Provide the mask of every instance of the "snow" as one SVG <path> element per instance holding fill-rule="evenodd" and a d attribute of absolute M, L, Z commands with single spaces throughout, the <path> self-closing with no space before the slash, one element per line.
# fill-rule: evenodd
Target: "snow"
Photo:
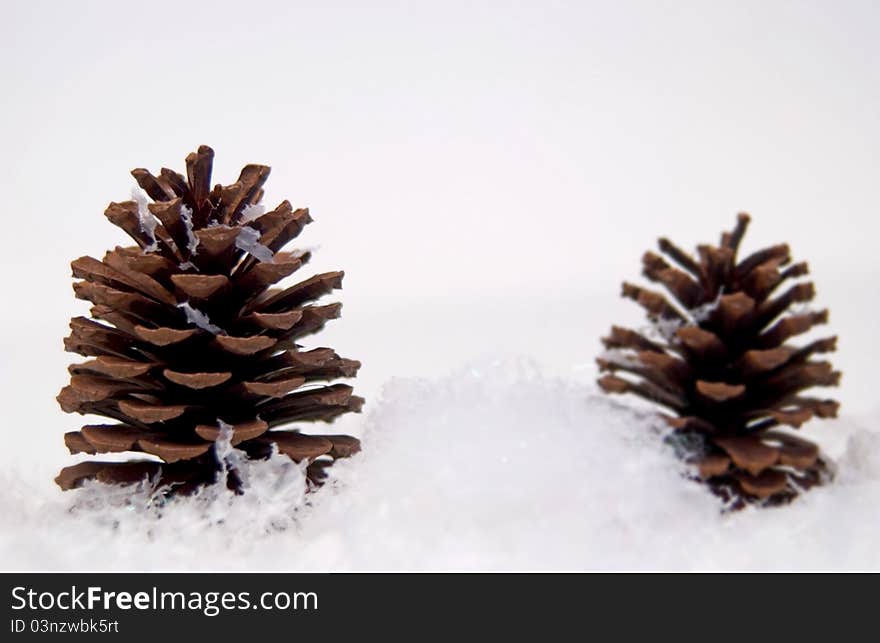
<path fill-rule="evenodd" d="M 240 224 L 243 225 L 257 219 L 265 213 L 265 206 L 262 204 L 246 204 L 242 210 L 240 217 Z"/>
<path fill-rule="evenodd" d="M 158 225 L 158 221 L 148 208 L 149 199 L 146 193 L 139 187 L 135 186 L 131 190 L 132 199 L 137 203 L 138 211 L 138 217 L 141 229 L 151 240 L 151 244 L 143 250 L 146 252 L 152 252 L 156 251 L 158 244 L 155 234 L 155 229 Z"/>
<path fill-rule="evenodd" d="M 245 485 L 250 482 L 248 473 L 247 460 L 246 454 L 232 446 L 232 441 L 234 429 L 233 425 L 227 423 L 222 420 L 218 420 L 218 425 L 220 429 L 219 434 L 214 444 L 214 451 L 218 460 L 221 464 L 221 472 L 219 476 L 220 479 L 226 479 L 226 472 L 231 471 L 236 472 Z"/>
<path fill-rule="evenodd" d="M 638 332 L 648 339 L 669 343 L 674 342 L 678 329 L 682 327 L 682 322 L 677 319 L 671 319 L 657 318 L 638 328 Z"/>
<path fill-rule="evenodd" d="M 724 289 L 723 287 L 719 289 L 717 296 L 713 300 L 696 307 L 689 311 L 691 318 L 696 324 L 707 320 L 720 304 L 722 296 L 724 296 Z"/>
<path fill-rule="evenodd" d="M 443 378 L 390 380 L 370 411 L 342 429 L 363 432 L 364 452 L 333 467 L 330 484 L 308 495 L 302 467 L 279 455 L 265 462 L 238 464 L 248 487 L 241 498 L 216 485 L 195 496 L 164 503 L 151 502 L 148 490 L 132 491 L 95 484 L 64 494 L 20 465 L 10 464 L 1 472 L 0 516 L 16 516 L 16 528 L 0 531 L 0 569 L 95 569 L 438 570 L 585 569 L 666 570 L 880 569 L 880 433 L 868 431 L 851 419 L 814 423 L 810 430 L 840 466 L 835 482 L 810 492 L 787 507 L 720 514 L 718 500 L 681 475 L 681 467 L 661 441 L 651 416 L 620 399 L 600 395 L 587 381 L 549 377 L 527 359 L 485 361 Z"/>
<path fill-rule="evenodd" d="M 235 243 L 236 247 L 252 255 L 260 262 L 272 262 L 274 259 L 274 253 L 267 247 L 259 243 L 262 234 L 254 228 L 246 226 L 242 226 L 239 230 Z"/>
<path fill-rule="evenodd" d="M 192 218 L 193 214 L 193 210 L 185 205 L 181 205 L 180 212 L 180 217 L 185 227 L 185 231 L 187 236 L 187 248 L 191 256 L 197 254 L 197 250 L 199 243 L 199 239 L 195 234 L 193 222 Z"/>
<path fill-rule="evenodd" d="M 227 333 L 221 328 L 211 323 L 208 315 L 190 305 L 188 301 L 178 304 L 179 308 L 184 311 L 188 323 L 192 324 L 215 335 L 224 335 Z"/>

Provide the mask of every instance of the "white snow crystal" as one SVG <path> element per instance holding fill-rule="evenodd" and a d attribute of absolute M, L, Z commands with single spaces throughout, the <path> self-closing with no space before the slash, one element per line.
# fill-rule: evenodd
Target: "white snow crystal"
<path fill-rule="evenodd" d="M 261 204 L 247 204 L 242 210 L 240 217 L 240 222 L 243 224 L 250 222 L 262 216 L 265 212 L 265 206 Z"/>
<path fill-rule="evenodd" d="M 180 217 L 184 224 L 188 241 L 187 248 L 192 255 L 197 254 L 197 248 L 199 244 L 199 239 L 195 234 L 192 219 L 193 211 L 185 205 L 181 205 L 180 212 Z"/>
<path fill-rule="evenodd" d="M 267 247 L 259 243 L 262 234 L 257 230 L 248 226 L 242 226 L 239 230 L 235 243 L 236 247 L 252 255 L 260 262 L 272 262 L 274 259 L 274 253 Z"/>
<path fill-rule="evenodd" d="M 148 198 L 145 192 L 138 186 L 134 186 L 131 191 L 132 199 L 137 202 L 138 210 L 138 216 L 141 229 L 150 239 L 151 243 L 148 247 L 144 248 L 144 252 L 152 252 L 156 250 L 158 246 L 155 234 L 155 229 L 158 224 L 158 222 L 154 215 L 148 210 Z"/>
<path fill-rule="evenodd" d="M 216 335 L 226 335 L 226 332 L 221 328 L 211 323 L 210 320 L 206 314 L 193 307 L 188 302 L 184 302 L 177 305 L 183 310 L 189 323 L 193 324 L 202 329 L 210 332 Z"/>
<path fill-rule="evenodd" d="M 694 322 L 697 323 L 704 321 L 715 311 L 721 302 L 721 298 L 724 294 L 724 289 L 720 287 L 718 294 L 714 300 L 705 303 L 690 310 L 690 314 Z"/>
<path fill-rule="evenodd" d="M 672 341 L 675 337 L 675 333 L 682 326 L 682 322 L 676 319 L 669 319 L 659 318 L 652 321 L 647 325 L 639 329 L 640 333 L 645 337 L 649 339 Z"/>
<path fill-rule="evenodd" d="M 247 476 L 248 468 L 246 465 L 246 456 L 241 450 L 237 449 L 232 446 L 233 426 L 223 421 L 218 419 L 219 433 L 213 447 L 217 458 L 222 466 L 222 472 L 225 473 L 230 470 L 235 471 L 243 483 L 247 484 Z"/>

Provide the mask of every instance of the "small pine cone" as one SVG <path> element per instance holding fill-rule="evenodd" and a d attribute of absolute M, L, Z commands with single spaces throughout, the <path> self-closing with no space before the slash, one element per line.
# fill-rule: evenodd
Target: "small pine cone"
<path fill-rule="evenodd" d="M 329 463 L 359 451 L 359 440 L 345 435 L 311 435 L 282 428 L 292 422 L 330 421 L 346 412 L 359 412 L 364 401 L 347 385 L 321 383 L 355 375 L 361 363 L 340 357 L 329 347 L 303 351 L 297 341 L 320 330 L 327 321 L 340 316 L 341 304 L 317 305 L 311 303 L 341 286 L 343 272 L 324 273 L 285 288 L 274 286 L 309 261 L 309 252 L 281 252 L 311 220 L 307 209 L 293 209 L 287 200 L 266 213 L 260 203 L 270 167 L 247 164 L 234 184 L 210 186 L 214 150 L 204 145 L 186 158 L 186 177 L 164 167 L 157 177 L 142 168 L 131 173 L 148 198 L 109 204 L 104 215 L 134 239 L 138 247 L 117 247 L 99 260 L 86 256 L 72 262 L 75 296 L 92 302 L 91 318 L 73 317 L 65 349 L 93 359 L 70 366 L 71 381 L 57 397 L 63 411 L 103 416 L 117 423 L 87 425 L 64 436 L 70 453 L 138 452 L 156 457 L 123 462 L 88 461 L 63 469 L 55 480 L 62 489 L 72 489 L 87 479 L 124 484 L 149 478 L 172 492 L 188 492 L 215 481 L 222 472 L 229 489 L 242 490 L 236 471 L 222 463 L 224 451 L 233 446 L 253 458 L 265 458 L 275 449 L 296 461 L 308 461 L 307 477 L 319 484 Z"/>
<path fill-rule="evenodd" d="M 672 297 L 625 282 L 622 295 L 642 305 L 658 332 L 656 340 L 630 329 L 614 327 L 603 341 L 607 351 L 597 362 L 605 374 L 597 382 L 606 393 L 632 393 L 672 412 L 663 416 L 674 431 L 669 438 L 681 456 L 695 465 L 695 475 L 736 509 L 747 503 L 778 504 L 790 501 L 799 492 L 831 478 L 830 466 L 815 444 L 776 427 L 783 425 L 797 429 L 810 419 L 836 417 L 838 402 L 804 395 L 805 388 L 839 385 L 840 375 L 828 361 L 813 359 L 819 354 L 835 351 L 836 336 L 795 346 L 788 340 L 828 320 L 828 311 L 789 310 L 814 298 L 814 284 L 800 280 L 778 294 L 781 286 L 807 274 L 807 263 L 791 263 L 788 245 L 782 244 L 763 249 L 737 261 L 737 251 L 748 224 L 749 216 L 741 213 L 732 232 L 722 234 L 719 246 L 698 246 L 699 262 L 666 239 L 659 239 L 659 249 L 666 257 L 648 251 L 643 257 L 643 276 L 663 286 Z"/>

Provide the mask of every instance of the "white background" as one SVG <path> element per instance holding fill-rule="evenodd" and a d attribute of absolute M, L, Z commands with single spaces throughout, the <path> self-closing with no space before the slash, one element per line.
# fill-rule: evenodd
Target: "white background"
<path fill-rule="evenodd" d="M 831 330 L 841 337 L 835 364 L 845 371 L 840 397 L 847 414 L 876 415 L 878 273 L 878 151 L 880 147 L 880 6 L 875 2 L 440 2 L 432 3 L 160 2 L 3 2 L 0 125 L 4 236 L 0 322 L 3 459 L 48 480 L 67 457 L 60 435 L 81 425 L 80 417 L 63 415 L 53 399 L 67 378 L 61 342 L 69 317 L 87 309 L 73 298 L 68 262 L 84 253 L 96 256 L 128 239 L 101 216 L 108 201 L 128 199 L 131 167 L 183 169 L 183 157 L 203 142 L 216 149 L 215 180 L 230 183 L 247 161 L 273 165 L 266 200 L 310 207 L 316 221 L 300 239 L 305 246 L 320 246 L 311 269 L 346 269 L 343 317 L 318 341 L 365 362 L 357 385 L 371 403 L 391 376 L 438 376 L 483 355 L 531 355 L 552 372 L 588 378 L 600 335 L 613 323 L 639 323 L 636 306 L 619 299 L 619 281 L 638 278 L 640 254 L 664 234 L 688 249 L 731 226 L 739 209 L 754 215 L 745 249 L 788 240 L 797 259 L 809 259 L 819 295 L 816 304 L 831 307 Z"/>

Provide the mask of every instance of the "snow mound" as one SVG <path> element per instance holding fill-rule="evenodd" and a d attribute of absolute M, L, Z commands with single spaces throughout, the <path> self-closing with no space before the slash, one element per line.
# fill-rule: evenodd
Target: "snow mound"
<path fill-rule="evenodd" d="M 144 232 L 151 241 L 150 245 L 143 250 L 146 252 L 155 252 L 159 246 L 155 234 L 155 230 L 158 224 L 158 221 L 148 208 L 149 201 L 146 193 L 138 187 L 133 187 L 131 193 L 132 198 L 137 204 L 137 210 L 140 227 L 142 232 Z"/>
<path fill-rule="evenodd" d="M 822 433 L 837 433 L 843 449 L 836 483 L 814 490 L 788 507 L 720 514 L 720 502 L 698 485 L 685 479 L 669 448 L 663 445 L 651 416 L 596 393 L 590 386 L 546 378 L 529 361 L 509 360 L 474 366 L 441 381 L 392 379 L 364 421 L 364 452 L 333 467 L 330 482 L 317 492 L 307 493 L 303 469 L 281 456 L 246 466 L 247 494 L 239 497 L 217 486 L 194 496 L 158 504 L 144 488 L 135 493 L 93 484 L 67 495 L 6 473 L 0 511 L 18 522 L 0 533 L 0 567 L 28 569 L 266 569 L 270 570 L 621 569 L 879 569 L 880 557 L 875 544 L 880 537 L 880 436 L 842 421 L 823 423 Z"/>

